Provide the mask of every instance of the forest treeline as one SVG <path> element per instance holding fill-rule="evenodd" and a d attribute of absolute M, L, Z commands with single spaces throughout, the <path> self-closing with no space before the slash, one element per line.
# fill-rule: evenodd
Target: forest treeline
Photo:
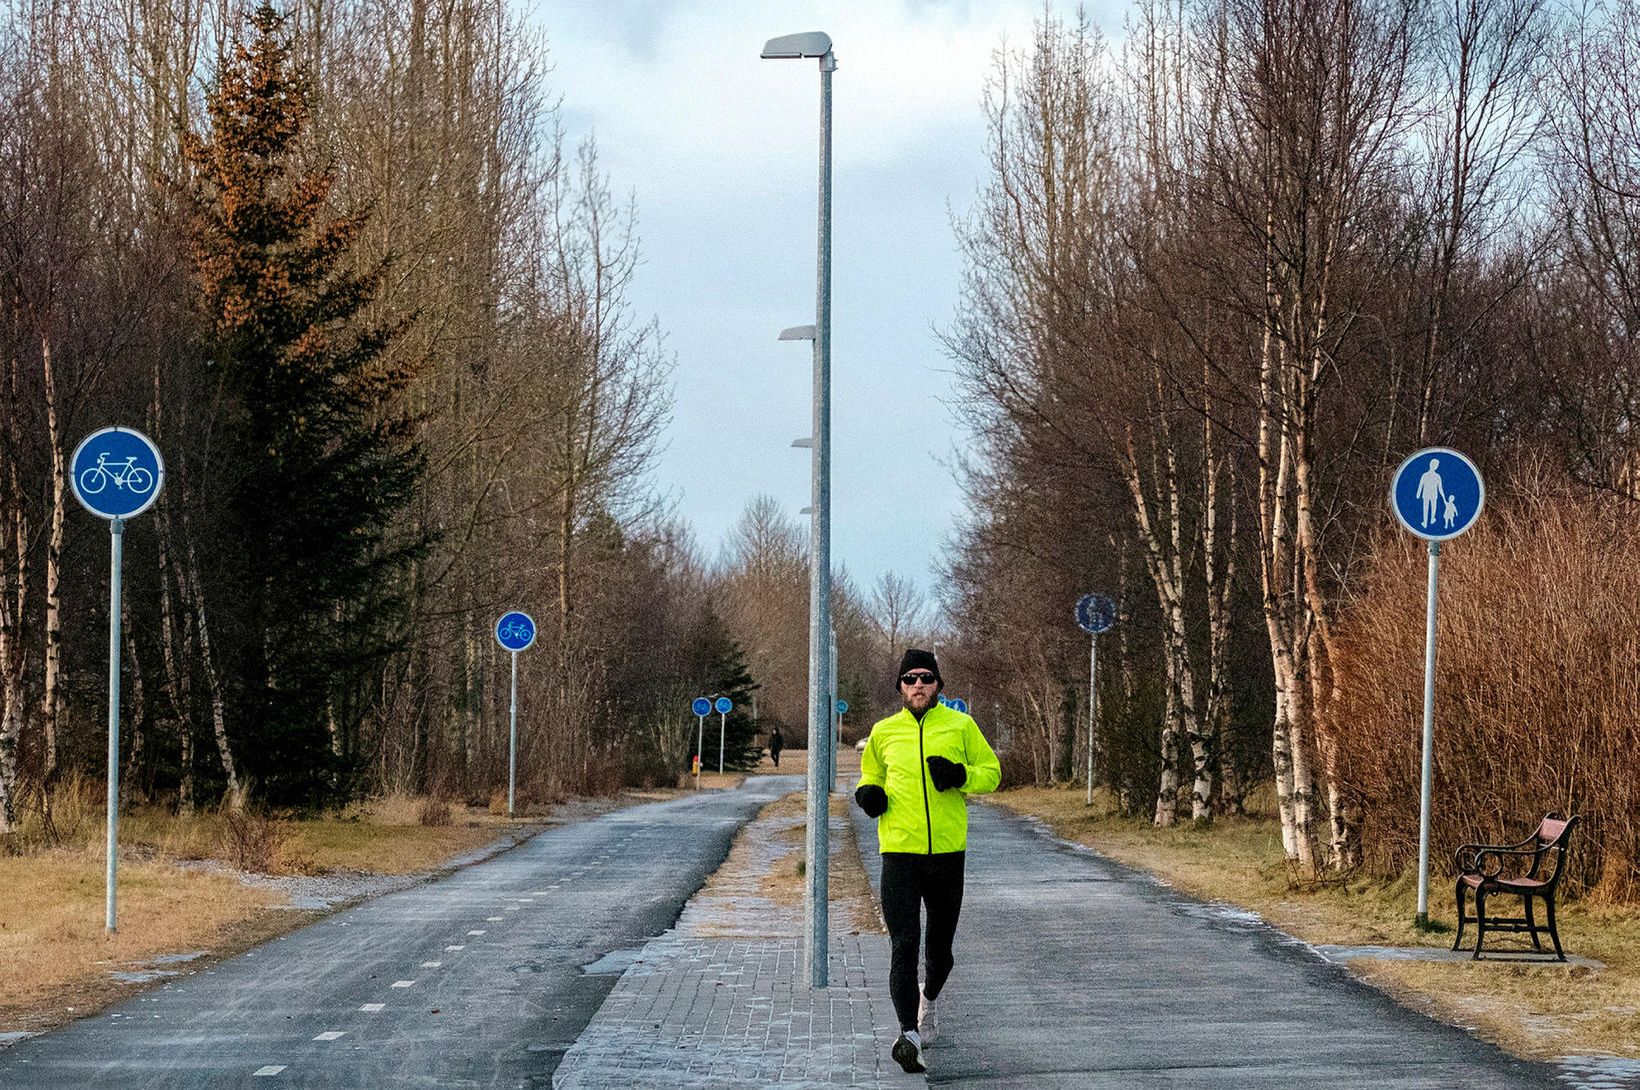
<path fill-rule="evenodd" d="M 70 774 L 102 778 L 107 649 L 108 527 L 74 503 L 66 463 L 79 438 L 113 423 L 146 431 L 166 457 L 162 497 L 124 533 L 122 775 L 127 798 L 177 806 L 331 807 L 370 792 L 413 791 L 483 803 L 506 781 L 509 661 L 492 634 L 497 616 L 520 606 L 535 614 L 540 638 L 521 658 L 520 784 L 526 798 L 675 780 L 696 748 L 692 696 L 730 695 L 729 767 L 755 759 L 754 715 L 784 724 L 789 745 L 805 739 L 807 535 L 767 498 L 752 502 L 733 548 L 706 558 L 646 479 L 670 408 L 670 361 L 655 323 L 633 313 L 627 294 L 639 259 L 633 203 L 616 195 L 590 138 L 571 147 L 559 127 L 547 40 L 500 0 L 348 2 L 245 9 L 183 2 L 122 7 L 11 3 L 0 14 L 0 834 L 35 813 L 49 832 L 52 785 Z M 878 639 L 866 598 L 842 575 L 836 613 L 841 652 L 861 664 Z M 883 581 L 901 632 L 920 607 L 908 581 Z M 868 683 L 856 665 L 841 687 L 862 708 Z"/>
<path fill-rule="evenodd" d="M 987 92 L 990 170 L 972 212 L 957 223 L 968 265 L 959 311 L 943 332 L 977 450 L 965 473 L 973 515 L 948 559 L 963 660 L 983 713 L 1013 736 L 1008 775 L 1037 782 L 1076 779 L 1086 755 L 1089 646 L 1070 615 L 1080 593 L 1103 591 L 1121 602 L 1120 622 L 1103 638 L 1095 773 L 1123 810 L 1163 825 L 1239 812 L 1252 786 L 1273 782 L 1286 855 L 1296 872 L 1313 876 L 1367 868 L 1394 877 L 1416 857 L 1425 549 L 1393 524 L 1386 495 L 1396 465 L 1421 446 L 1449 445 L 1476 458 L 1488 477 L 1487 511 L 1474 531 L 1444 549 L 1437 706 L 1435 852 L 1531 827 L 1546 810 L 1583 813 L 1588 833 L 1574 857 L 1577 882 L 1617 898 L 1640 892 L 1640 832 L 1633 785 L 1640 766 L 1640 620 L 1617 602 L 1633 592 L 1640 244 L 1640 116 L 1631 78 L 1640 59 L 1640 11 L 1628 0 L 1583 9 L 1531 0 L 1137 0 L 1118 41 L 1106 41 L 1085 16 L 1044 13 L 1028 43 L 998 49 Z"/>

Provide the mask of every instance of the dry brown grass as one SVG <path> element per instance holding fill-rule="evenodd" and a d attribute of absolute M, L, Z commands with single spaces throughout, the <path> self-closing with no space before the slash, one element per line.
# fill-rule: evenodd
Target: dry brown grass
<path fill-rule="evenodd" d="M 1152 872 L 1192 895 L 1252 909 L 1280 929 L 1313 944 L 1450 947 L 1451 932 L 1431 935 L 1413 926 L 1417 889 L 1410 878 L 1389 882 L 1367 876 L 1321 885 L 1292 882 L 1280 844 L 1279 825 L 1271 819 L 1225 820 L 1209 828 L 1156 829 L 1145 821 L 1109 816 L 1100 796 L 1090 810 L 1080 789 L 1019 788 L 990 797 L 1013 810 L 1041 818 L 1061 836 L 1089 846 L 1125 864 Z M 1560 909 L 1560 934 L 1568 952 L 1606 963 L 1597 972 L 1566 965 L 1493 961 L 1448 963 L 1353 960 L 1350 971 L 1413 1006 L 1455 1023 L 1475 1026 L 1486 1036 L 1518 1055 L 1546 1059 L 1585 1051 L 1640 1058 L 1636 1011 L 1640 1011 L 1640 909 L 1573 901 Z M 1450 928 L 1456 922 L 1449 884 L 1432 886 L 1431 919 Z"/>
<path fill-rule="evenodd" d="M 104 930 L 104 863 L 100 857 L 86 852 L 66 851 L 0 859 L 0 951 L 0 1031 L 38 1029 L 77 1017 L 131 990 L 110 980 L 109 971 L 164 953 L 206 949 L 217 951 L 243 932 L 244 923 L 278 900 L 274 893 L 246 887 L 234 878 L 160 863 L 122 862 L 119 873 L 118 932 L 110 937 Z M 307 917 L 284 913 L 278 922 L 285 927 Z"/>

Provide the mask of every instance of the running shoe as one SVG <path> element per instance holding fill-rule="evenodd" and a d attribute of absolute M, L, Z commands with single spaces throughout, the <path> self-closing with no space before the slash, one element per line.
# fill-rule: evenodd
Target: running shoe
<path fill-rule="evenodd" d="M 921 1041 L 917 1030 L 903 1031 L 892 1046 L 891 1057 L 908 1073 L 921 1073 L 927 1071 L 921 1060 Z"/>
<path fill-rule="evenodd" d="M 920 992 L 920 997 L 918 1017 L 918 1030 L 921 1040 L 925 1045 L 934 1043 L 938 1035 L 938 1017 L 936 1005 L 936 1001 L 927 997 L 925 993 Z"/>

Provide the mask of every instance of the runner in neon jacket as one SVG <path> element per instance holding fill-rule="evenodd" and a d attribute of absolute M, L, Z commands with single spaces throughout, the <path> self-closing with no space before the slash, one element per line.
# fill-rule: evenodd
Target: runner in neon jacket
<path fill-rule="evenodd" d="M 908 1072 L 923 1072 L 921 1052 L 937 1033 L 935 1002 L 954 964 L 952 945 L 960 912 L 967 833 L 966 795 L 995 790 L 1001 777 L 999 761 L 972 718 L 936 701 L 943 684 L 935 655 L 922 649 L 909 649 L 901 660 L 898 681 L 904 708 L 875 724 L 865 749 L 855 798 L 866 814 L 877 819 L 882 862 L 881 899 L 891 945 L 890 992 L 901 1030 L 890 1055 Z M 923 905 L 928 915 L 925 979 L 919 989 L 917 967 Z"/>

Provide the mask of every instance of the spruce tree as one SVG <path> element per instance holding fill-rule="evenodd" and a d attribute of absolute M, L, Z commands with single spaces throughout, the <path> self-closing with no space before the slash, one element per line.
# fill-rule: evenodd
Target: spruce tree
<path fill-rule="evenodd" d="M 708 608 L 697 636 L 710 659 L 703 681 L 704 692 L 730 698 L 734 706 L 722 725 L 724 771 L 740 771 L 757 766 L 762 751 L 756 740 L 756 726 L 750 714 L 752 693 L 761 686 L 751 675 L 746 665 L 742 648 L 729 634 L 727 627 L 714 609 Z M 717 715 L 714 711 L 706 723 L 701 747 L 702 769 L 715 771 L 718 767 L 719 737 Z"/>
<path fill-rule="evenodd" d="M 276 804 L 313 805 L 346 790 L 347 774 L 359 755 L 359 726 L 371 709 L 369 678 L 395 649 L 405 599 L 405 568 L 426 542 L 394 532 L 394 521 L 415 492 L 425 464 L 400 397 L 413 376 L 406 361 L 391 351 L 401 327 L 373 325 L 361 319 L 385 268 L 350 272 L 347 260 L 367 216 L 328 208 L 332 179 L 328 169 L 303 169 L 303 132 L 309 117 L 309 86 L 295 62 L 285 18 L 265 1 L 249 18 L 249 34 L 225 60 L 207 102 L 210 131 L 188 135 L 190 242 L 204 333 L 200 349 L 223 391 L 207 488 L 222 537 L 213 582 L 218 615 L 231 624 L 225 656 L 235 698 L 230 729 L 263 798 Z"/>

